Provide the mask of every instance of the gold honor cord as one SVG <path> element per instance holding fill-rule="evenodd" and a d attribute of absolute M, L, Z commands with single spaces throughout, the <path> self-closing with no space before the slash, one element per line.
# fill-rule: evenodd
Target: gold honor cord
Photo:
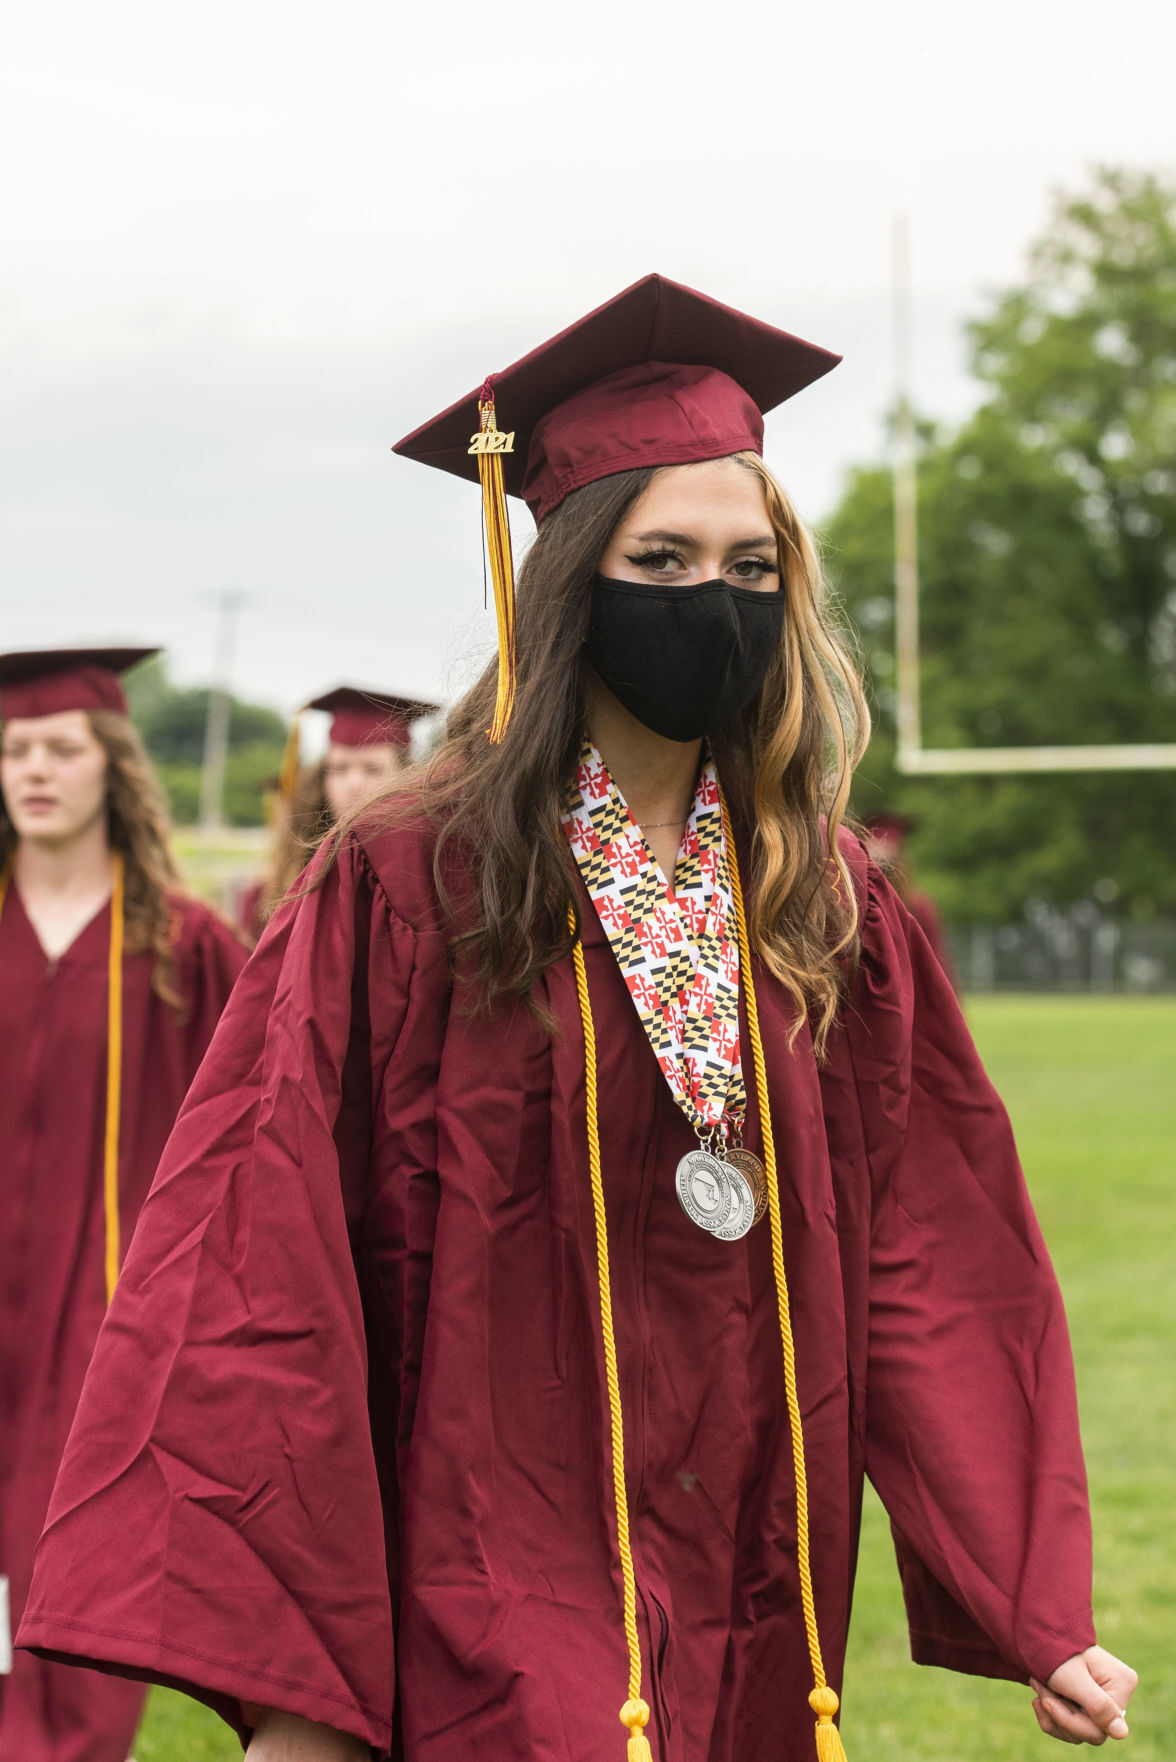
<path fill-rule="evenodd" d="M 104 1212 L 104 1255 L 106 1298 L 109 1305 L 120 1271 L 120 1228 L 118 1174 L 121 1101 L 123 952 L 125 936 L 124 887 L 124 866 L 121 854 L 114 852 L 112 860 L 111 924 L 108 963 L 108 1005 L 107 1020 L 108 1046 L 103 1178 Z M 12 871 L 11 862 L 0 876 L 0 916 L 3 910 Z"/>
<path fill-rule="evenodd" d="M 487 381 L 479 398 L 479 430 L 472 438 L 467 452 L 476 457 L 482 496 L 485 537 L 495 601 L 498 644 L 498 676 L 496 706 L 488 737 L 495 744 L 502 742 L 513 708 L 516 679 L 515 614 L 515 589 L 512 548 L 501 457 L 514 451 L 514 431 L 505 433 L 497 428 L 494 395 Z"/>
<path fill-rule="evenodd" d="M 617 1534 L 623 1586 L 623 1620 L 629 1659 L 628 1697 L 620 1712 L 620 1721 L 629 1731 L 627 1762 L 653 1762 L 645 1730 L 651 1711 L 642 1696 L 642 1660 L 636 1618 L 636 1589 L 632 1557 L 624 1463 L 624 1434 L 611 1295 L 607 1225 L 602 1181 L 599 1133 L 596 1046 L 583 949 L 577 934 L 574 912 L 568 911 L 573 938 L 573 960 L 584 1041 L 586 1112 L 590 1178 L 595 1224 L 601 1320 L 611 1432 L 611 1447 Z"/>
<path fill-rule="evenodd" d="M 107 1084 L 104 1153 L 105 1270 L 107 1304 L 112 1299 L 120 1271 L 119 1154 L 122 1064 L 124 909 L 124 865 L 121 853 L 113 855 L 113 876 L 108 964 L 108 1037 Z"/>
<path fill-rule="evenodd" d="M 763 1051 L 737 855 L 725 796 L 720 788 L 724 836 L 727 847 L 767 1181 L 772 1263 L 777 1299 L 796 1494 L 798 1571 L 803 1615 L 814 1687 L 808 1699 L 817 1719 L 815 1738 L 818 1762 L 847 1762 L 835 1719 L 840 1699 L 827 1682 L 822 1658 L 812 1582 L 808 1493 L 802 1420 L 797 1389 L 795 1348 L 784 1259 L 776 1158 Z M 635 1584 L 624 1473 L 623 1424 L 612 1313 L 606 1220 L 601 1176 L 595 1035 L 582 945 L 577 937 L 572 948 L 585 1051 L 586 1116 L 590 1176 L 595 1219 L 602 1328 L 611 1428 L 613 1476 L 623 1588 L 623 1616 L 629 1656 L 629 1696 L 619 1716 L 630 1731 L 627 1762 L 650 1762 L 651 1754 L 644 1732 L 650 1709 L 641 1697 L 642 1665 L 635 1610 Z M 568 919 L 575 937 L 574 913 Z"/>
<path fill-rule="evenodd" d="M 720 784 L 720 798 L 744 984 L 768 1195 L 772 1261 L 783 1355 L 786 1402 L 788 1411 L 796 1491 L 798 1568 L 803 1616 L 814 1686 L 808 1700 L 817 1717 L 816 1746 L 819 1762 L 845 1762 L 845 1751 L 834 1719 L 839 1707 L 839 1695 L 828 1685 L 823 1665 L 812 1584 L 807 1477 L 802 1422 L 797 1389 L 795 1347 L 790 1314 L 790 1302 L 784 1259 L 776 1157 L 763 1051 L 738 860 L 726 798 Z"/>

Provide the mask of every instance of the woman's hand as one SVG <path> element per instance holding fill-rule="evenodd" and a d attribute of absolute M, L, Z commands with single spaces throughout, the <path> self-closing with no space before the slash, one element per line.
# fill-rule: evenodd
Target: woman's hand
<path fill-rule="evenodd" d="M 1068 1743 L 1102 1745 L 1108 1737 L 1122 1740 L 1129 1735 L 1125 1712 L 1139 1680 L 1134 1670 L 1097 1645 L 1067 1660 L 1049 1678 L 1048 1686 L 1032 1680 L 1035 1697 L 1033 1705 L 1039 1726 L 1048 1735 Z"/>
<path fill-rule="evenodd" d="M 248 1762 L 370 1762 L 371 1748 L 354 1737 L 295 1716 L 266 1710 L 261 1714 L 246 1752 Z"/>

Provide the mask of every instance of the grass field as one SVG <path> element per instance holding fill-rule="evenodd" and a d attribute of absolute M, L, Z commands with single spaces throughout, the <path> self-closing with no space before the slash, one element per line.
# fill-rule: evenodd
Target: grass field
<path fill-rule="evenodd" d="M 174 830 L 171 842 L 187 889 L 226 913 L 235 921 L 240 894 L 247 885 L 258 878 L 265 865 L 269 846 L 269 834 L 262 828 L 226 829 L 211 836 L 194 827 L 181 827 Z"/>
<path fill-rule="evenodd" d="M 1176 999 L 988 998 L 971 1003 L 969 1013 L 982 1054 L 1013 1115 L 1030 1184 L 1066 1293 L 1074 1337 L 1095 1514 L 1097 1571 L 1096 1604 L 1103 1643 L 1136 1665 L 1142 1679 L 1128 1744 L 1106 1746 L 1134 1762 L 1172 1762 L 1176 1754 L 1176 1551 L 1172 1538 L 1174 1410 L 1172 1365 L 1176 1340 L 1176 1296 L 1172 1250 L 1176 1216 Z M 844 1733 L 849 1762 L 1027 1762 L 1061 1753 L 1036 1730 L 1026 1690 L 910 1666 L 899 1592 L 884 1517 L 874 1501 L 867 1511 L 846 1687 Z M 137 1762 L 228 1762 L 239 1753 L 236 1743 L 211 1715 L 178 1697 L 156 1691 L 136 1748 Z"/>

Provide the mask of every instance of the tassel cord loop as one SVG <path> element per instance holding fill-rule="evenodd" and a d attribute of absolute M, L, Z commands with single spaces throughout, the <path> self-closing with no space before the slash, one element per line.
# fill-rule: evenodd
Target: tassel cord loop
<path fill-rule="evenodd" d="M 808 1486 L 790 1299 L 784 1258 L 777 1164 L 764 1057 L 739 866 L 725 793 L 719 791 L 735 914 L 765 1166 L 773 1268 L 796 1494 L 798 1571 L 804 1624 L 814 1686 L 808 1700 L 817 1719 L 815 1738 L 818 1762 L 845 1762 L 845 1752 L 835 1720 L 840 1700 L 827 1681 L 821 1650 L 812 1580 Z M 600 1150 L 596 1043 L 584 955 L 573 911 L 569 910 L 574 972 L 584 1040 L 586 1115 L 590 1178 L 595 1225 L 602 1334 L 611 1432 L 611 1446 L 618 1547 L 622 1574 L 623 1620 L 629 1659 L 629 1696 L 619 1716 L 629 1731 L 626 1762 L 653 1762 L 645 1731 L 650 1709 L 641 1697 L 642 1664 L 636 1618 L 636 1594 L 624 1469 L 624 1436 L 612 1306 L 607 1233 Z"/>

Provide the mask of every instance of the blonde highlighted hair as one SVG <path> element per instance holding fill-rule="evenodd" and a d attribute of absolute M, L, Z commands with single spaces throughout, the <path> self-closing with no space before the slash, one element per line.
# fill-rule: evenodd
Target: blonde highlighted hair
<path fill-rule="evenodd" d="M 766 966 L 794 997 L 801 1021 L 811 1009 L 814 1042 L 823 1051 L 839 998 L 843 957 L 855 948 L 858 928 L 855 892 L 839 846 L 854 771 L 870 737 L 870 715 L 850 639 L 833 606 L 815 543 L 781 485 L 758 456 L 747 452 L 734 457 L 760 479 L 777 541 L 786 609 L 781 643 L 746 728 L 752 766 L 751 811 L 753 854 L 749 935 Z"/>

